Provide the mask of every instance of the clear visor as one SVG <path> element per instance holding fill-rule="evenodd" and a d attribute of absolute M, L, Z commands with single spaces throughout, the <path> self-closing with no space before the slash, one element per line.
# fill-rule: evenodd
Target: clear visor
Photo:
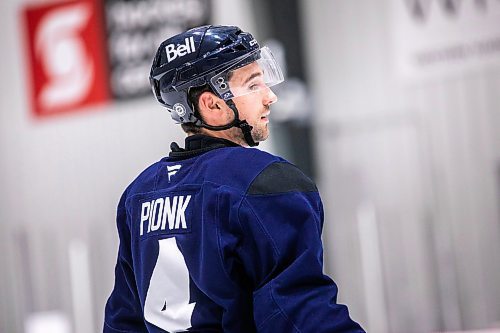
<path fill-rule="evenodd" d="M 211 78 L 212 85 L 218 94 L 225 100 L 268 89 L 268 88 L 284 81 L 283 73 L 268 47 L 265 46 L 260 49 L 246 55 L 240 59 L 227 69 Z"/>

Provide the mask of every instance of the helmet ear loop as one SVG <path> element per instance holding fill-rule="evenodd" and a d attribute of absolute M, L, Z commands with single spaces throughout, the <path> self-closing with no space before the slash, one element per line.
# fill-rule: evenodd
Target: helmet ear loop
<path fill-rule="evenodd" d="M 186 98 L 192 111 L 194 116 L 197 120 L 195 124 L 195 125 L 199 126 L 199 124 L 203 124 L 203 122 L 202 118 L 197 109 L 195 106 L 194 102 L 189 98 Z M 190 92 L 192 88 L 193 87 L 189 87 L 186 93 L 186 96 L 190 96 Z"/>

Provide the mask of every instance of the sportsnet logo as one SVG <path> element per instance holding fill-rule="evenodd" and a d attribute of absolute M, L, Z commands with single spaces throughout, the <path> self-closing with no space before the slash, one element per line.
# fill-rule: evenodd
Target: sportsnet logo
<path fill-rule="evenodd" d="M 72 111 L 82 107 L 107 101 L 109 97 L 109 92 L 106 75 L 107 69 L 104 50 L 99 47 L 102 43 L 102 33 L 100 17 L 100 2 L 96 0 L 85 0 L 67 1 L 60 0 L 47 3 L 29 4 L 22 11 L 23 21 L 26 33 L 26 41 L 27 47 L 31 98 L 34 115 L 45 116 L 63 112 Z"/>
<path fill-rule="evenodd" d="M 195 50 L 194 37 L 192 36 L 188 38 L 185 38 L 185 44 L 178 44 L 177 47 L 173 44 L 169 44 L 165 47 L 165 51 L 167 56 L 167 61 L 170 62 L 174 60 L 179 57 L 181 57 L 194 52 Z"/>

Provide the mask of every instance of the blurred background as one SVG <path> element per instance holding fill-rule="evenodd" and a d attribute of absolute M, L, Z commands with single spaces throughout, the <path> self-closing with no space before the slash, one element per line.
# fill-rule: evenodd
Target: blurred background
<path fill-rule="evenodd" d="M 184 134 L 151 95 L 147 78 L 152 57 L 160 41 L 191 26 L 206 24 L 234 24 L 253 33 L 260 42 L 270 46 L 286 71 L 287 82 L 275 88 L 280 100 L 272 110 L 272 137 L 260 148 L 287 157 L 317 181 L 325 207 L 325 269 L 339 285 L 339 301 L 348 305 L 352 316 L 371 333 L 470 331 L 500 332 L 500 313 L 500 1 L 494 0 L 143 0 L 1 0 L 0 5 L 1 70 L 0 83 L 0 333 L 90 333 L 102 331 L 104 304 L 112 288 L 118 242 L 114 213 L 122 191 L 142 169 L 168 153 L 170 141 L 183 142 Z"/>

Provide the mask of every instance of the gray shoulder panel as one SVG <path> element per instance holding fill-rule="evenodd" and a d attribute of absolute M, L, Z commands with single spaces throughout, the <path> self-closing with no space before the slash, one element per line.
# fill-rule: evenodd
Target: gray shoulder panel
<path fill-rule="evenodd" d="M 258 195 L 282 193 L 297 191 L 300 192 L 311 192 L 318 191 L 313 181 L 306 176 L 302 171 L 292 164 L 285 162 L 276 162 L 267 166 L 252 182 L 247 192 L 248 195 Z"/>

